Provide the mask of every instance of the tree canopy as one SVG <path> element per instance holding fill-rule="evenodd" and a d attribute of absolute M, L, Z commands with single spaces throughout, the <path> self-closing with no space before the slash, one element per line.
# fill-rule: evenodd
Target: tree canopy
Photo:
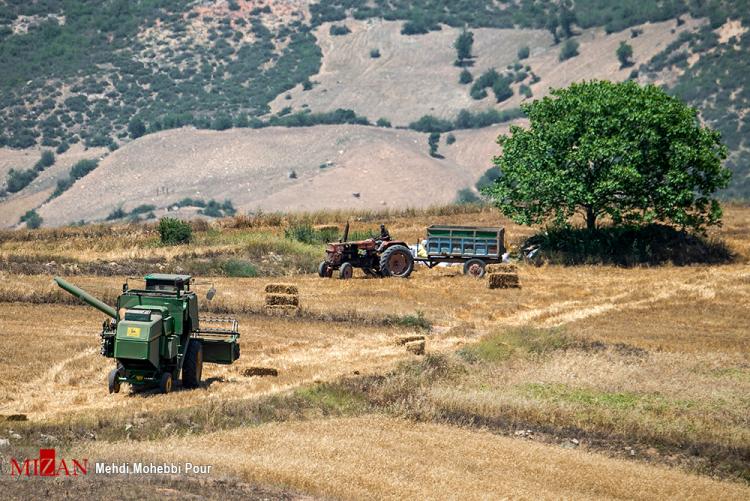
<path fill-rule="evenodd" d="M 715 191 L 727 186 L 731 173 L 721 165 L 727 154 L 719 133 L 701 124 L 695 110 L 653 85 L 640 86 L 634 82 L 614 83 L 606 81 L 590 81 L 551 91 L 551 96 L 521 106 L 531 122 L 529 128 L 511 126 L 510 135 L 497 138 L 504 151 L 493 160 L 501 176 L 484 190 L 508 217 L 521 224 L 537 224 L 550 221 L 562 226 L 577 212 L 585 217 L 587 228 L 594 229 L 599 218 L 607 215 L 614 224 L 662 222 L 698 230 L 720 222 L 721 208 L 712 196 Z"/>
<path fill-rule="evenodd" d="M 472 58 L 472 50 L 474 39 L 473 33 L 464 29 L 457 38 L 454 43 L 454 47 L 457 52 L 457 64 L 464 64 L 465 60 Z"/>

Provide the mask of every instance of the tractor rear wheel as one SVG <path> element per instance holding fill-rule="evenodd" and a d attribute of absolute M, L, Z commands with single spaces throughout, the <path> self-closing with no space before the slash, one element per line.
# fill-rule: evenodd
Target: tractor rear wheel
<path fill-rule="evenodd" d="M 318 268 L 318 272 L 320 277 L 323 278 L 329 278 L 332 276 L 333 270 L 329 264 L 325 261 L 324 261 L 322 262 L 321 262 Z"/>
<path fill-rule="evenodd" d="M 380 269 L 383 277 L 396 277 L 405 278 L 409 276 L 413 270 L 414 260 L 412 253 L 408 248 L 402 245 L 393 245 L 384 251 L 380 259 Z"/>
<path fill-rule="evenodd" d="M 475 278 L 482 278 L 485 274 L 486 270 L 486 266 L 485 262 L 480 259 L 470 259 L 464 264 L 463 271 L 464 275 L 471 276 Z"/>
<path fill-rule="evenodd" d="M 202 373 L 203 358 L 202 343 L 196 339 L 191 339 L 189 342 L 182 371 L 182 385 L 186 388 L 195 388 L 199 386 Z"/>
<path fill-rule="evenodd" d="M 121 384 L 119 380 L 119 367 L 118 369 L 114 369 L 109 373 L 108 378 L 108 385 L 109 393 L 119 393 Z"/>
<path fill-rule="evenodd" d="M 161 392 L 165 394 L 170 393 L 172 389 L 173 380 L 172 378 L 172 374 L 168 372 L 164 372 L 161 377 L 159 387 Z"/>
<path fill-rule="evenodd" d="M 340 268 L 339 271 L 339 278 L 344 280 L 351 279 L 353 275 L 353 266 L 349 263 L 343 263 Z"/>

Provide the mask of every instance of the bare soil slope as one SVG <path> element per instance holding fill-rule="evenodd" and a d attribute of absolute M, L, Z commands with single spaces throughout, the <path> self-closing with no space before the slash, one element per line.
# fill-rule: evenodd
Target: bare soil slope
<path fill-rule="evenodd" d="M 222 200 L 230 199 L 241 212 L 251 210 L 311 210 L 334 207 L 345 208 L 412 207 L 452 202 L 459 189 L 473 186 L 477 178 L 490 166 L 492 156 L 498 148 L 494 141 L 508 126 L 456 133 L 457 142 L 450 146 L 443 143 L 440 150 L 447 158 L 437 160 L 428 154 L 427 135 L 412 131 L 349 125 L 299 128 L 236 129 L 220 132 L 190 129 L 170 130 L 146 136 L 125 146 L 108 156 L 95 171 L 79 181 L 60 197 L 42 205 L 39 212 L 47 225 L 59 225 L 80 220 L 101 220 L 121 204 L 126 211 L 140 204 L 152 204 L 158 207 L 157 216 L 164 214 L 165 208 L 185 197 Z"/>
<path fill-rule="evenodd" d="M 20 218 L 26 211 L 37 208 L 52 194 L 59 179 L 67 178 L 71 167 L 80 160 L 103 157 L 107 152 L 106 148 L 95 148 L 85 149 L 80 145 L 75 145 L 62 155 L 56 155 L 55 164 L 43 171 L 38 177 L 22 190 L 0 201 L 0 227 L 12 227 L 18 223 Z M 0 179 L 5 180 L 10 169 L 23 170 L 31 168 L 39 160 L 42 150 L 38 149 L 20 150 L 14 150 L 7 148 L 0 148 Z M 73 222 L 74 218 L 67 221 Z"/>
<path fill-rule="evenodd" d="M 519 83 L 514 85 L 515 96 L 497 106 L 493 94 L 478 102 L 469 96 L 469 85 L 461 85 L 458 80 L 461 69 L 453 65 L 457 54 L 452 45 L 461 30 L 445 26 L 440 30 L 417 36 L 400 35 L 402 22 L 388 21 L 349 21 L 345 23 L 352 33 L 342 36 L 330 36 L 330 23 L 319 27 L 315 33 L 324 55 L 320 73 L 311 79 L 318 84 L 306 92 L 299 86 L 289 93 L 278 96 L 272 104 L 274 113 L 289 106 L 296 110 L 326 111 L 338 108 L 348 108 L 373 120 L 386 117 L 395 125 L 405 125 L 427 114 L 452 119 L 462 109 L 478 110 L 494 106 L 504 109 L 517 107 L 523 99 L 518 92 Z M 646 62 L 679 36 L 682 31 L 694 29 L 701 22 L 691 19 L 678 28 L 673 21 L 637 26 L 643 33 L 632 39 L 630 30 L 607 35 L 603 29 L 586 30 L 574 38 L 580 43 L 579 56 L 559 62 L 560 45 L 554 45 L 550 33 L 544 30 L 492 29 L 474 29 L 474 65 L 468 68 L 476 78 L 490 67 L 502 72 L 508 65 L 517 62 L 517 50 L 524 45 L 530 48 L 531 57 L 521 62 L 542 79 L 531 87 L 535 97 L 543 96 L 552 88 L 564 87 L 575 81 L 598 78 L 625 80 L 635 66 Z M 627 41 L 634 48 L 633 67 L 620 68 L 615 52 L 621 41 Z M 379 49 L 381 56 L 375 59 L 370 56 L 371 49 Z"/>

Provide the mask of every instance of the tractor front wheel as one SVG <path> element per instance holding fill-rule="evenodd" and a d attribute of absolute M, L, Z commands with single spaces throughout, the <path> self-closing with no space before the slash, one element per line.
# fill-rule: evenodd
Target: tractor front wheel
<path fill-rule="evenodd" d="M 166 394 L 171 392 L 172 388 L 173 381 L 172 374 L 168 372 L 164 372 L 161 377 L 159 388 L 162 393 Z"/>
<path fill-rule="evenodd" d="M 402 245 L 393 245 L 384 251 L 380 259 L 380 269 L 383 277 L 394 277 L 407 278 L 413 270 L 414 260 L 412 253 L 408 248 Z"/>
<path fill-rule="evenodd" d="M 343 263 L 340 268 L 339 271 L 339 278 L 345 280 L 351 279 L 353 275 L 353 266 L 349 263 Z"/>
<path fill-rule="evenodd" d="M 186 388 L 197 388 L 200 383 L 202 373 L 203 355 L 201 341 L 192 338 L 189 342 L 182 370 L 182 385 Z"/>
<path fill-rule="evenodd" d="M 464 264 L 463 271 L 464 275 L 471 276 L 475 278 L 480 278 L 484 277 L 486 270 L 486 266 L 485 262 L 479 259 L 470 259 Z"/>
<path fill-rule="evenodd" d="M 329 264 L 325 261 L 324 261 L 322 262 L 321 262 L 318 268 L 318 272 L 320 277 L 323 278 L 331 278 L 333 273 L 333 270 Z"/>
<path fill-rule="evenodd" d="M 115 393 L 119 393 L 121 384 L 119 378 L 119 369 L 113 369 L 108 376 L 108 388 L 110 394 Z"/>

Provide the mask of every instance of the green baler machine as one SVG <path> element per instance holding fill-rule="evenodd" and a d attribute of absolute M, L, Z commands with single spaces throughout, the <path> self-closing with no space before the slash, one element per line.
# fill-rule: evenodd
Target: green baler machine
<path fill-rule="evenodd" d="M 110 372 L 108 379 L 110 393 L 119 392 L 121 383 L 126 382 L 134 386 L 158 386 L 162 392 L 168 393 L 181 373 L 183 387 L 194 388 L 200 385 L 203 363 L 231 364 L 240 357 L 238 321 L 231 317 L 199 317 L 197 294 L 189 289 L 193 280 L 190 275 L 150 274 L 145 277 L 145 289 L 129 289 L 127 282 L 123 285 L 123 293 L 118 297 L 116 307 L 111 307 L 79 288 L 58 277 L 53 279 L 63 289 L 106 314 L 113 319 L 105 322 L 101 334 L 101 355 L 116 359 L 117 367 Z M 200 324 L 213 325 L 219 327 L 205 327 Z M 214 292 L 209 291 L 209 299 Z"/>

